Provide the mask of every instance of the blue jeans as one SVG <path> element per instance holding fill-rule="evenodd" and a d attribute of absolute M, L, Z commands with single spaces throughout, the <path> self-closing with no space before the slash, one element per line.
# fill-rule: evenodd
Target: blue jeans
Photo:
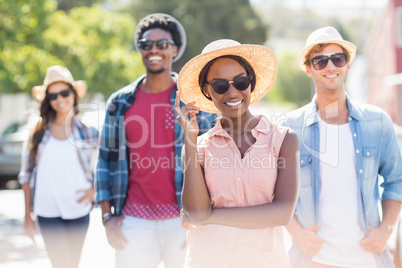
<path fill-rule="evenodd" d="M 121 228 L 122 233 L 127 238 L 129 242 L 124 250 L 116 250 L 116 268 L 157 268 L 160 262 L 164 262 L 165 268 L 179 268 L 184 266 L 186 230 L 180 226 L 180 217 L 163 220 L 149 220 L 128 216 L 124 216 Z"/>
<path fill-rule="evenodd" d="M 48 255 L 52 264 L 53 268 L 78 268 L 83 245 L 89 224 L 89 215 L 80 218 L 69 220 L 65 220 L 59 217 L 55 218 L 47 218 L 38 216 L 37 219 L 41 234 L 43 238 Z"/>

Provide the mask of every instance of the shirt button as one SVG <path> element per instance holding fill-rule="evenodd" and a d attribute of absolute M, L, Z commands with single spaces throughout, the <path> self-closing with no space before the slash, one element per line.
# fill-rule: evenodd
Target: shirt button
<path fill-rule="evenodd" d="M 370 152 L 367 152 L 367 156 L 370 156 Z"/>
<path fill-rule="evenodd" d="M 348 120 L 351 121 L 353 119 L 350 117 L 348 117 Z"/>
<path fill-rule="evenodd" d="M 358 155 L 360 151 L 357 149 L 356 152 Z"/>
<path fill-rule="evenodd" d="M 236 179 L 239 181 L 242 179 L 239 177 Z"/>
<path fill-rule="evenodd" d="M 304 162 L 304 160 L 301 160 L 301 164 L 305 163 Z"/>
<path fill-rule="evenodd" d="M 363 170 L 360 169 L 359 172 L 361 175 L 363 172 Z"/>
<path fill-rule="evenodd" d="M 355 133 L 352 135 L 355 137 L 357 137 L 357 134 Z"/>

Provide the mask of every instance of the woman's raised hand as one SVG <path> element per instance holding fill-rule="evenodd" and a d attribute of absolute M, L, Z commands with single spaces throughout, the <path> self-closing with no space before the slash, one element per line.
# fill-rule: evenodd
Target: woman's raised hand
<path fill-rule="evenodd" d="M 176 119 L 185 133 L 186 138 L 195 138 L 198 136 L 199 132 L 199 128 L 197 120 L 196 114 L 198 114 L 200 109 L 199 107 L 195 106 L 195 101 L 191 102 L 187 104 L 182 107 L 180 107 L 180 95 L 178 91 L 176 93 L 175 110 L 177 115 Z M 188 114 L 190 114 L 190 121 L 187 117 Z"/>

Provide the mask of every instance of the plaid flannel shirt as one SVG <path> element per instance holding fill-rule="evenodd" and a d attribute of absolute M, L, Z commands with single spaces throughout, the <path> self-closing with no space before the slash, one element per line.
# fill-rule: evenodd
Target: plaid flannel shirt
<path fill-rule="evenodd" d="M 105 120 L 101 133 L 100 140 L 99 157 L 95 175 L 96 193 L 96 200 L 98 203 L 107 199 L 114 208 L 114 214 L 120 215 L 126 199 L 128 184 L 129 173 L 128 160 L 128 152 L 126 144 L 126 134 L 124 120 L 126 111 L 135 102 L 135 94 L 138 84 L 145 78 L 145 74 L 131 84 L 115 92 L 108 100 L 107 105 Z M 183 173 L 181 161 L 181 150 L 184 143 L 184 134 L 176 119 L 175 122 L 175 142 L 174 149 L 176 198 L 181 209 L 181 195 L 183 180 Z M 213 125 L 213 114 L 201 112 L 197 115 L 200 131 L 200 135 L 209 130 Z M 177 87 L 177 85 L 170 96 L 172 108 L 176 116 L 174 109 Z M 170 74 L 177 80 L 177 73 Z M 181 107 L 185 104 L 181 102 Z"/>
<path fill-rule="evenodd" d="M 72 122 L 72 135 L 74 138 L 72 141 L 77 149 L 77 155 L 84 172 L 85 178 L 93 184 L 93 170 L 92 161 L 98 145 L 98 130 L 93 127 L 89 127 L 85 125 L 74 115 Z M 51 136 L 50 123 L 49 123 L 45 132 L 38 146 L 38 150 L 36 156 L 34 166 L 30 165 L 30 153 L 28 150 L 29 138 L 24 143 L 22 153 L 21 171 L 18 176 L 19 184 L 29 183 L 31 191 L 31 203 L 33 209 L 33 202 L 35 193 L 36 179 L 37 166 L 40 160 L 43 149 Z"/>

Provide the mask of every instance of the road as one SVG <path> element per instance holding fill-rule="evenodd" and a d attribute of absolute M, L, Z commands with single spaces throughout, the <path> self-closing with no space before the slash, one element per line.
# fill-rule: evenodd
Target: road
<path fill-rule="evenodd" d="M 30 239 L 24 235 L 23 225 L 24 207 L 24 197 L 21 189 L 13 190 L 0 190 L 0 268 L 52 268 L 46 253 L 43 241 L 40 235 L 35 237 L 36 244 Z M 84 245 L 79 268 L 97 267 L 98 268 L 114 268 L 114 251 L 108 244 L 104 229 L 101 223 L 101 212 L 99 208 L 94 208 L 90 215 L 90 224 Z M 285 246 L 288 248 L 291 244 L 289 235 L 285 231 Z M 157 268 L 164 268 L 163 263 Z"/>
<path fill-rule="evenodd" d="M 24 207 L 24 199 L 22 190 L 18 189 L 14 190 L 0 190 L 0 267 L 5 268 L 52 268 L 46 253 L 43 241 L 39 235 L 35 238 L 36 244 L 24 235 L 23 225 Z M 114 267 L 114 250 L 108 245 L 104 230 L 100 220 L 101 214 L 99 207 L 92 210 L 90 217 L 90 224 L 84 245 L 80 264 L 80 268 L 96 267 L 101 268 L 105 268 Z"/>

